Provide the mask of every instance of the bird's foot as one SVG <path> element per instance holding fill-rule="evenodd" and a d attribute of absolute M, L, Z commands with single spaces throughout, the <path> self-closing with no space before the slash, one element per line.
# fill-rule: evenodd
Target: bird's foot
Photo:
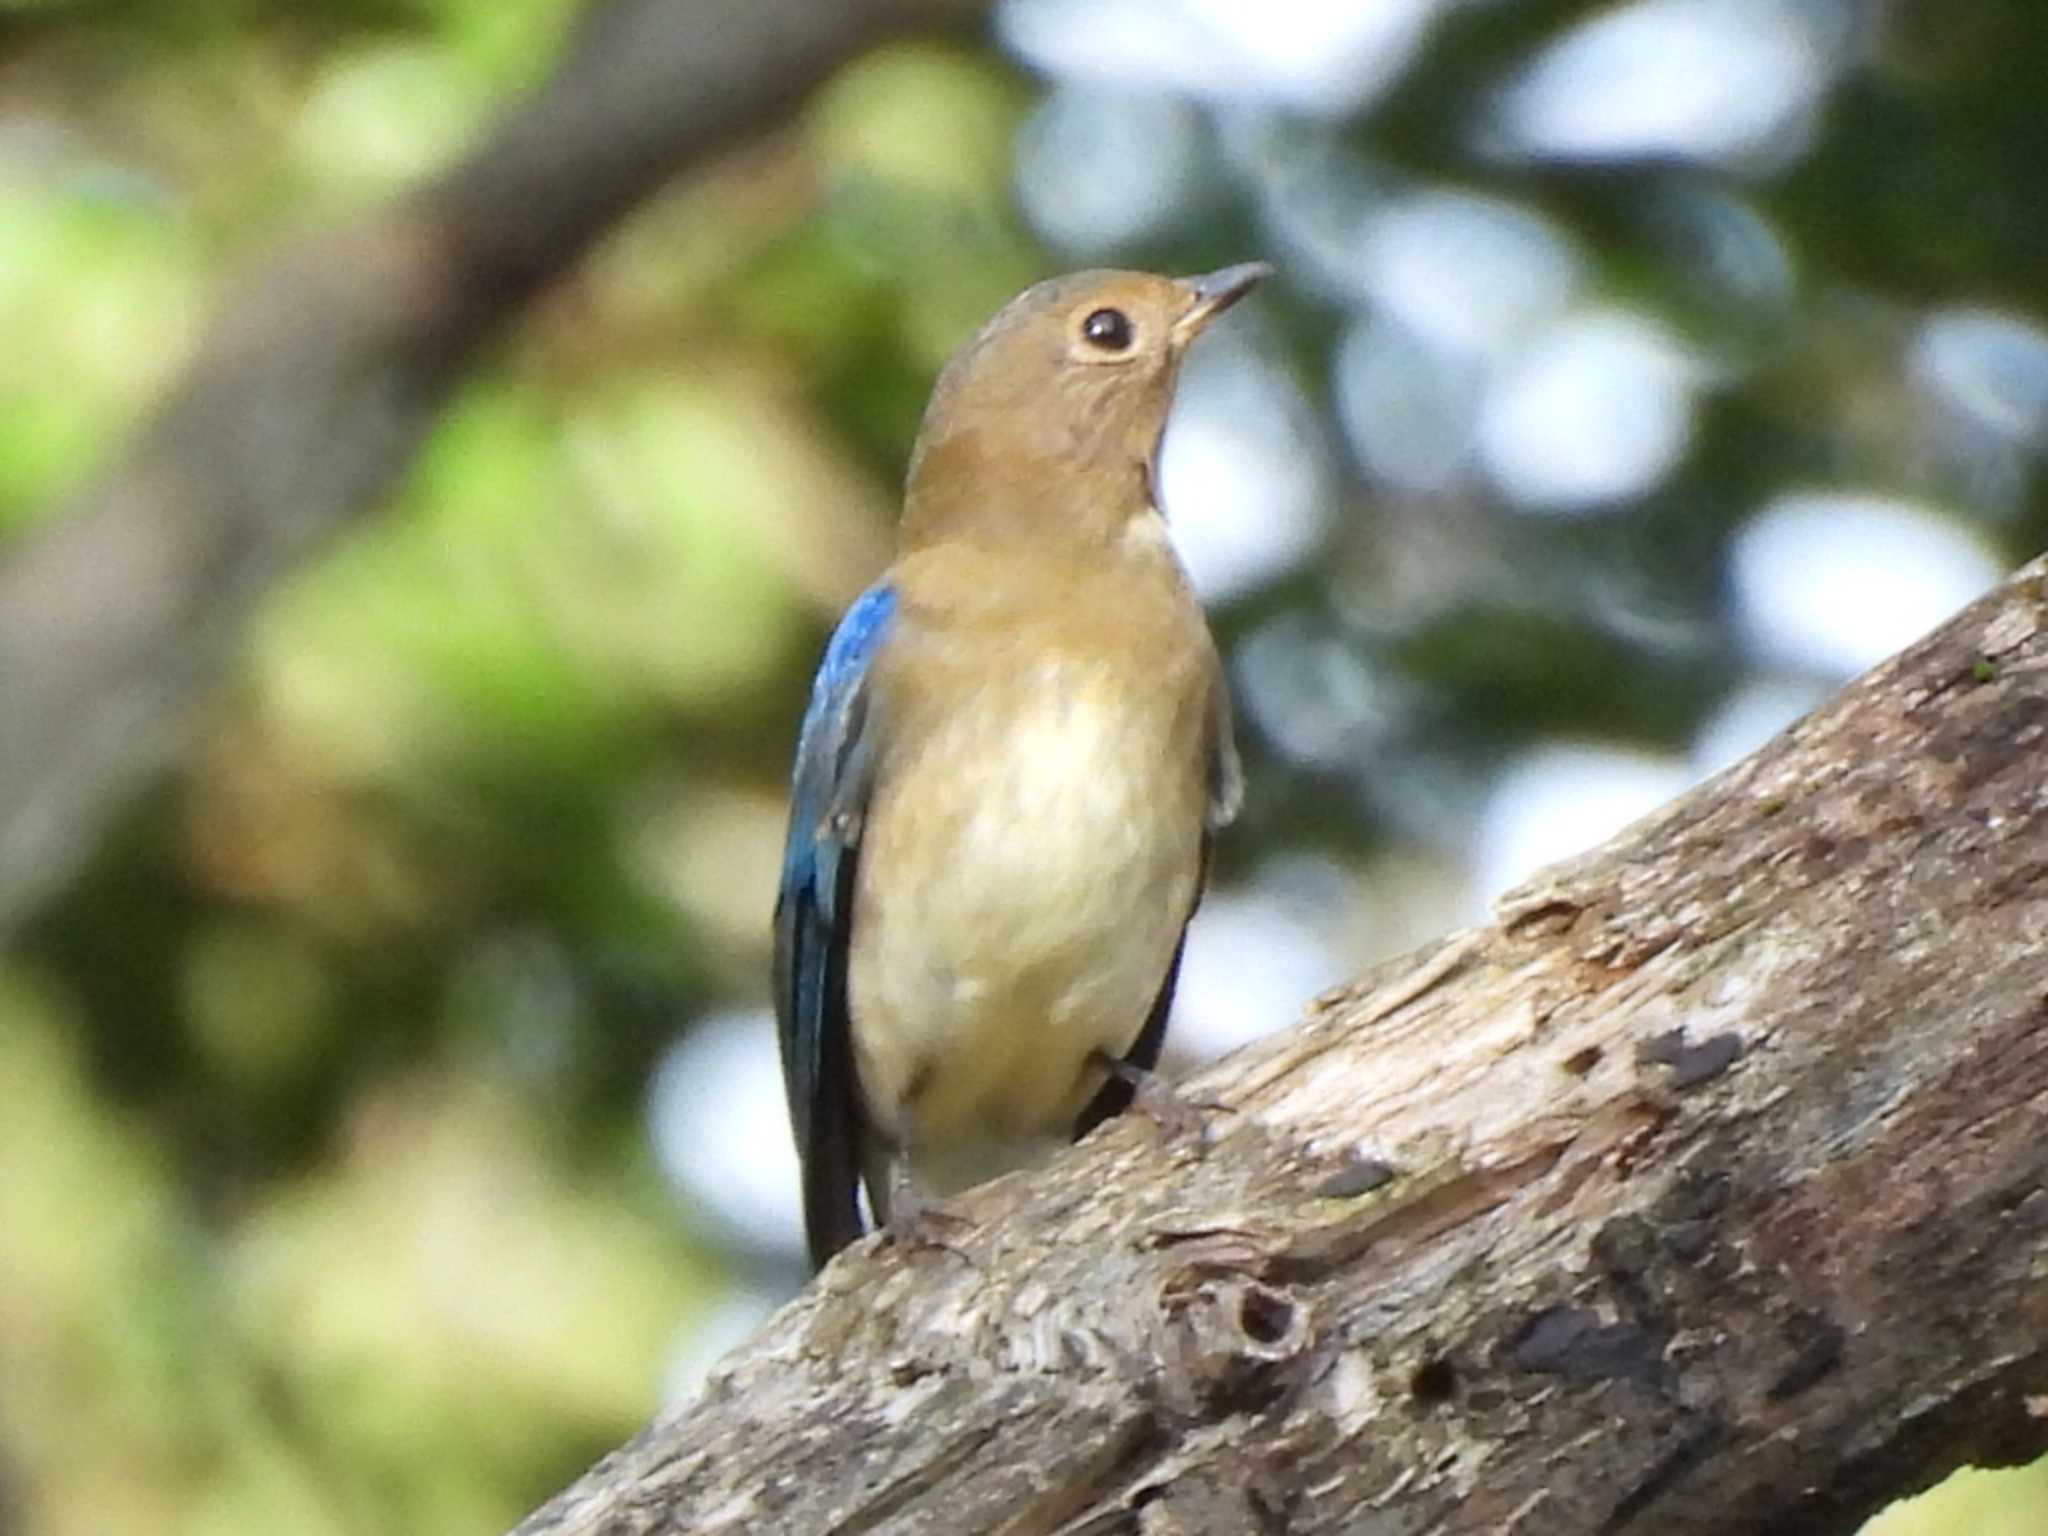
<path fill-rule="evenodd" d="M 1133 1089 L 1132 1107 L 1156 1123 L 1162 1140 L 1193 1139 L 1200 1150 L 1206 1151 L 1213 1141 L 1211 1115 L 1228 1111 L 1229 1106 L 1216 1099 L 1186 1095 L 1173 1088 L 1162 1075 L 1126 1061 L 1105 1056 L 1101 1059 L 1111 1074 Z"/>
<path fill-rule="evenodd" d="M 948 1238 L 948 1234 L 958 1234 L 975 1224 L 923 1191 L 899 1162 L 890 1169 L 887 1211 L 881 1224 L 888 1241 L 905 1249 L 926 1248 L 944 1251 L 973 1267 L 973 1261 L 964 1250 Z"/>

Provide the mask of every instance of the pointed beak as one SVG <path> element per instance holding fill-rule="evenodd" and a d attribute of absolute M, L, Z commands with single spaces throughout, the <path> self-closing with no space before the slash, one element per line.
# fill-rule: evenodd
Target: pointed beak
<path fill-rule="evenodd" d="M 1181 280 L 1190 295 L 1190 306 L 1173 325 L 1174 336 L 1184 344 L 1205 328 L 1209 322 L 1228 308 L 1274 271 L 1270 263 L 1250 262 L 1230 266 L 1204 275 Z"/>

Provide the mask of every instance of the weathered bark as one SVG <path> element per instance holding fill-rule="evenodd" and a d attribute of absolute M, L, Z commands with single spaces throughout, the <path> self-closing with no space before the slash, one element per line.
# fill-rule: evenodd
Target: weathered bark
<path fill-rule="evenodd" d="M 1234 1055 L 1191 1087 L 1221 1102 L 1206 1151 L 1127 1115 L 1049 1168 L 966 1196 L 961 1254 L 863 1245 L 842 1258 L 724 1365 L 701 1400 L 665 1417 L 522 1525 L 524 1536 L 641 1531 L 1570 1533 L 1838 1533 L 1964 1461 L 2007 1462 L 2048 1446 L 2048 1094 L 2048 562 L 2040 562 L 1733 770 L 1502 901 L 1495 925 L 1455 936 L 1315 1003 L 1299 1028 Z"/>
<path fill-rule="evenodd" d="M 974 0 L 618 0 L 594 10 L 555 77 L 461 165 L 351 227 L 291 248 L 232 288 L 198 357 L 118 463 L 0 566 L 0 937 L 89 854 L 108 820 L 181 746 L 196 702 L 222 669 L 255 601 L 316 547 L 372 508 L 404 469 L 456 378 L 540 286 L 561 272 L 638 201 L 688 164 L 766 125 L 852 52 L 890 34 L 975 13 Z"/>

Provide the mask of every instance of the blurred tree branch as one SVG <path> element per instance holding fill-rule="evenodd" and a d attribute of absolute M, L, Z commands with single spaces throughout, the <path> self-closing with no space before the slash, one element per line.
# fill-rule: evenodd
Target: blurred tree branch
<path fill-rule="evenodd" d="M 10 551 L 0 574 L 0 935 L 8 932 L 87 858 L 110 820 L 182 747 L 195 706 L 222 669 L 245 620 L 269 586 L 384 495 L 402 473 L 460 373 L 535 293 L 645 196 L 688 164 L 771 123 L 849 55 L 892 34 L 977 14 L 976 0 L 620 0 L 591 11 L 555 75 L 462 164 L 353 225 L 286 249 L 225 294 L 200 354 L 117 462 L 62 513 Z"/>
<path fill-rule="evenodd" d="M 1112 1533 L 1839 1533 L 1967 1460 L 1997 1464 L 2048 1450 L 2048 833 L 2048 561 L 2040 561 L 1739 766 L 1500 902 L 1498 917 L 1320 999 L 1300 1028 L 1239 1053 L 1194 1085 L 1224 1103 L 1206 1154 L 1127 1115 L 1069 1157 L 963 1197 L 959 1251 L 853 1249 L 723 1365 L 702 1398 L 661 1420 L 520 1526 L 521 1536 L 660 1531 Z"/>

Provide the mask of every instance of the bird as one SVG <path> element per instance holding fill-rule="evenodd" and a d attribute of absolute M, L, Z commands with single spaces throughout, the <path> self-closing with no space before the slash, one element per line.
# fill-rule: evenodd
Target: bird
<path fill-rule="evenodd" d="M 1198 333 L 1273 270 L 1256 261 L 1185 279 L 1123 270 L 1087 270 L 1038 282 L 1002 307 L 939 373 L 910 454 L 893 565 L 847 609 L 824 650 L 799 732 L 774 927 L 773 980 L 783 1078 L 799 1161 L 807 1247 L 814 1270 L 865 1232 L 858 1192 L 885 1228 L 935 1210 L 926 1192 L 948 1195 L 1085 1133 L 1153 1086 L 1171 1006 L 1189 922 L 1203 894 L 1213 836 L 1238 813 L 1244 784 L 1219 650 L 1170 539 L 1158 497 L 1157 455 L 1183 358 Z"/>

